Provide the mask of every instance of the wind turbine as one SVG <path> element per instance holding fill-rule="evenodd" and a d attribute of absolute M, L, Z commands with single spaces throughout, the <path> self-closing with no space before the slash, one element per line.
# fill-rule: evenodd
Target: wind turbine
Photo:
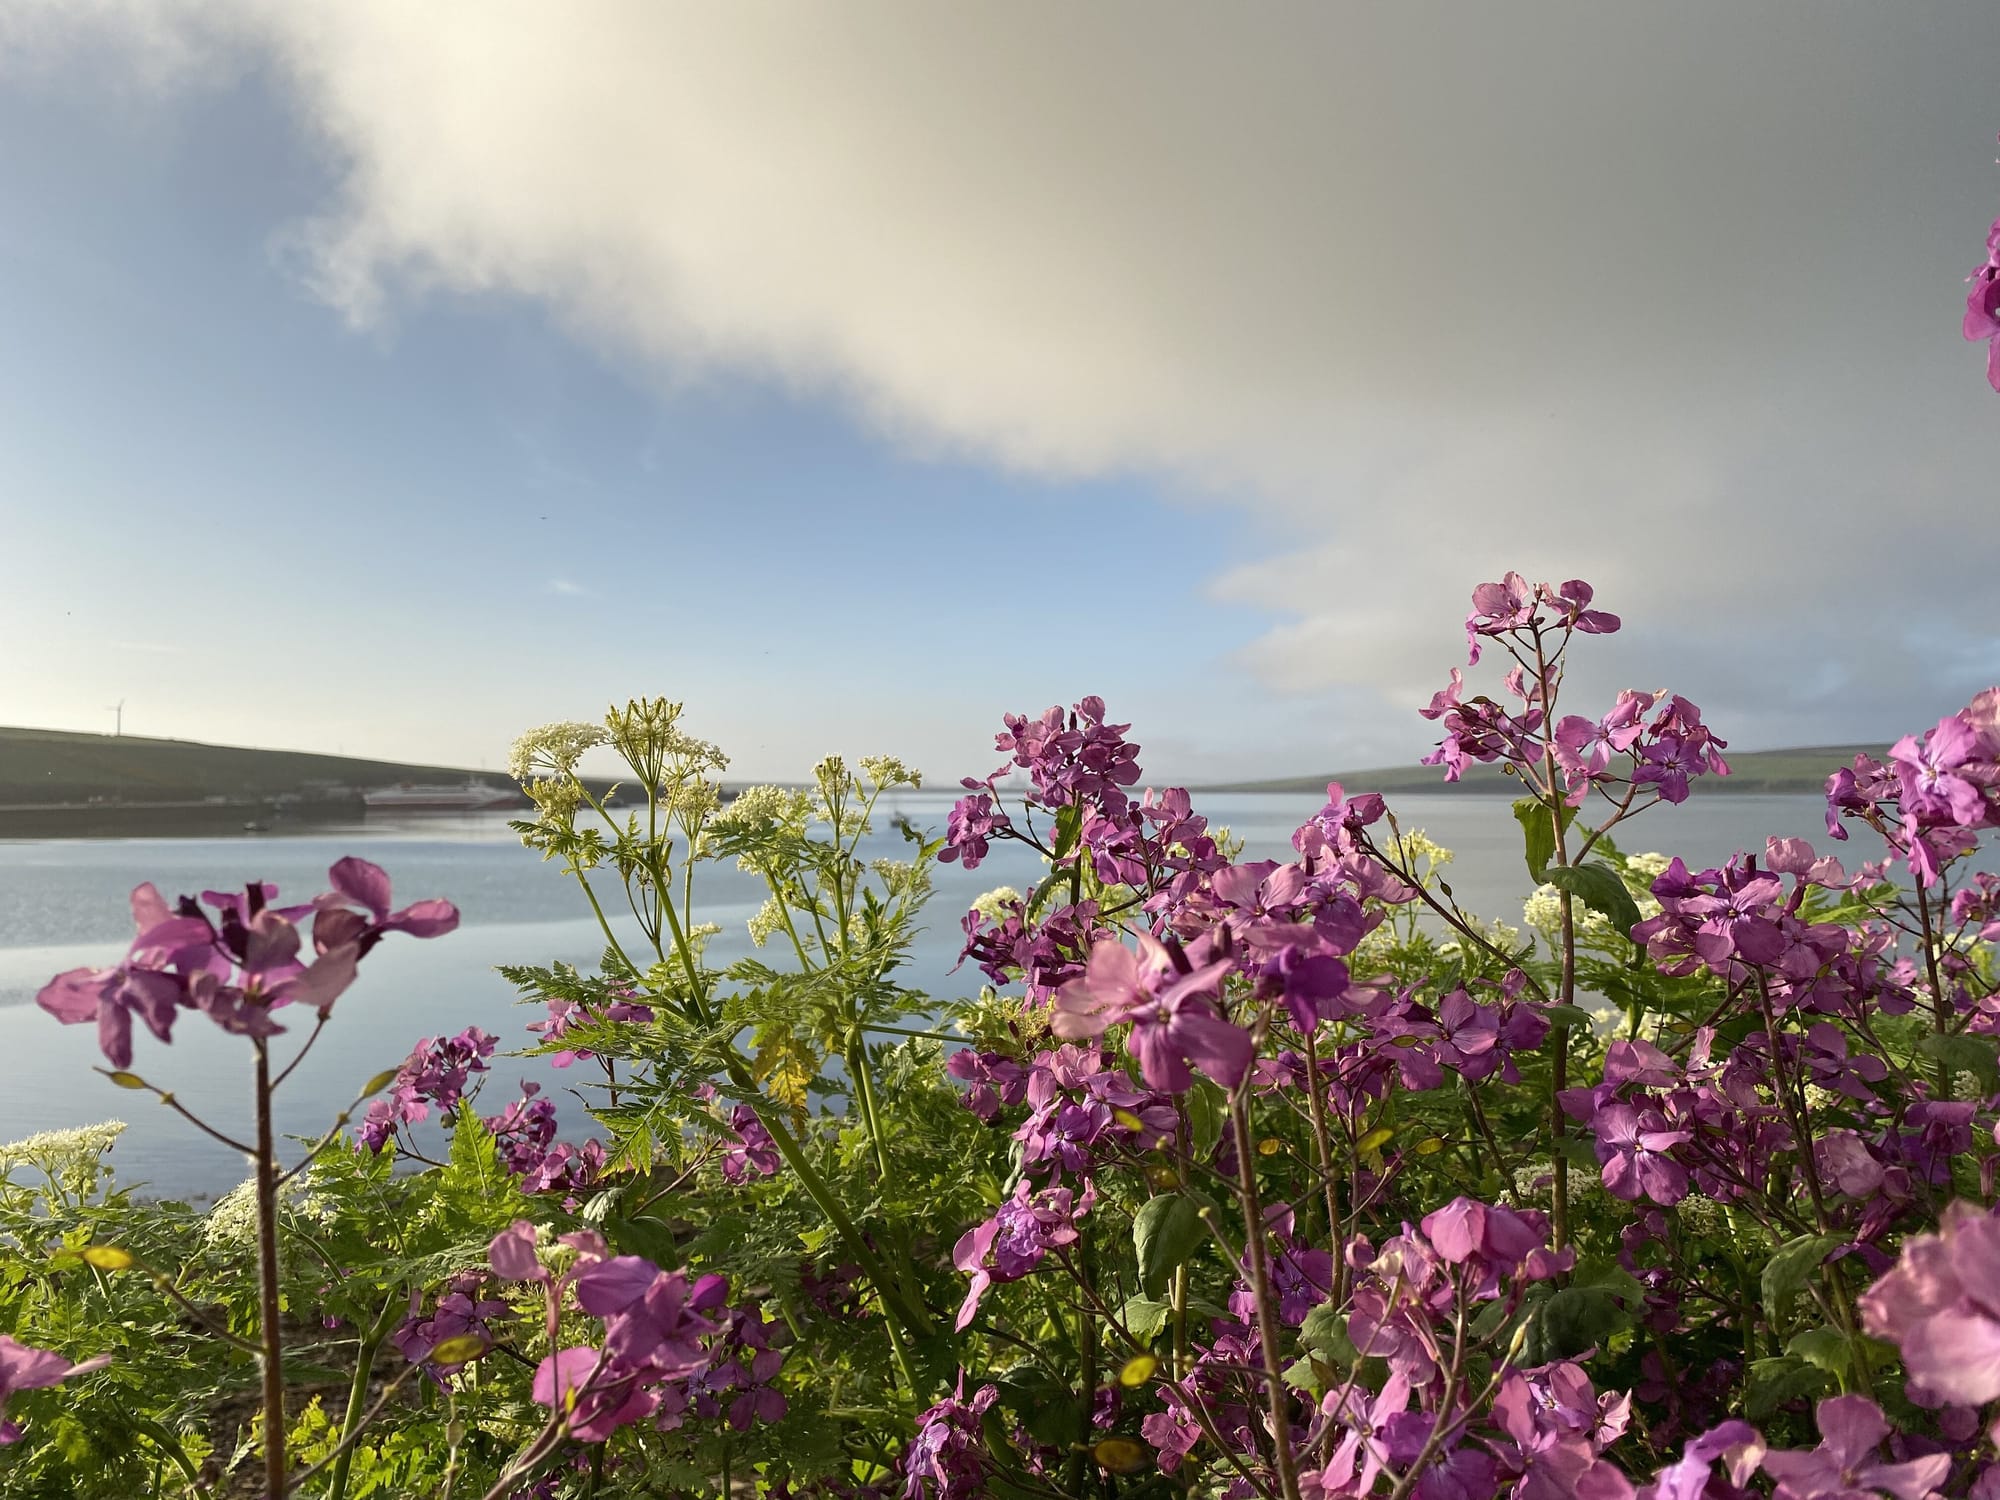
<path fill-rule="evenodd" d="M 121 699 L 118 704 L 109 707 L 116 717 L 115 722 L 114 737 L 122 737 L 122 712 L 126 699 Z"/>

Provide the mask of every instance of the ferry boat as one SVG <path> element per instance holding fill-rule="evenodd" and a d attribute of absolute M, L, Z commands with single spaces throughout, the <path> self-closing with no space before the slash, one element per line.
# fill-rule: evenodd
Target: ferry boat
<path fill-rule="evenodd" d="M 476 810 L 519 803 L 522 799 L 518 791 L 475 781 L 469 781 L 459 786 L 409 784 L 373 789 L 363 793 L 363 803 L 371 810 L 421 811 L 426 810 Z"/>

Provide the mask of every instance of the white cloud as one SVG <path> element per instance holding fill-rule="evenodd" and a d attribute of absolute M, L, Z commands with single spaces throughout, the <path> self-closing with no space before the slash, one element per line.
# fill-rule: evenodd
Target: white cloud
<path fill-rule="evenodd" d="M 1243 663 L 1283 692 L 1350 684 L 1420 701 L 1451 643 L 1469 583 L 1507 567 L 1594 580 L 1662 662 L 1683 646 L 1782 739 L 1841 711 L 1810 661 L 1833 628 L 1860 670 L 1899 663 L 1913 703 L 1997 669 L 1990 648 L 1940 667 L 1899 628 L 1919 618 L 1950 636 L 1976 618 L 2000 530 L 1984 523 L 1995 409 L 1955 332 L 1957 284 L 2000 186 L 1986 159 L 1996 34 L 1972 9 L 1911 26 L 1893 14 L 1790 4 L 1609 8 L 1563 0 L 1528 6 L 983 7 L 358 0 L 185 7 L 99 4 L 19 10 L 17 43 L 99 15 L 161 79 L 211 56 L 274 63 L 341 170 L 342 193 L 291 239 L 310 284 L 357 323 L 381 323 L 429 291 L 528 297 L 675 380 L 722 367 L 834 393 L 899 438 L 1059 476 L 1130 470 L 1161 476 L 1185 503 L 1239 506 L 1267 555 L 1218 573 L 1212 592 L 1275 617 Z M 1900 629 L 1847 627 L 1863 604 Z"/>

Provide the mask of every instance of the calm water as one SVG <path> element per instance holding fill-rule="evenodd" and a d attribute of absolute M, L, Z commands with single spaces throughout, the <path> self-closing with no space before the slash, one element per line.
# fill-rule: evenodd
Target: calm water
<path fill-rule="evenodd" d="M 43 1130 L 123 1117 L 131 1125 L 116 1151 L 121 1178 L 174 1194 L 224 1191 L 245 1176 L 241 1161 L 142 1094 L 120 1091 L 89 1069 L 102 1063 L 92 1026 L 62 1027 L 32 1003 L 36 990 L 57 971 L 117 961 L 130 937 L 128 891 L 148 878 L 169 895 L 271 880 L 292 900 L 326 888 L 326 869 L 340 855 L 358 852 L 389 870 L 399 902 L 442 895 L 460 905 L 464 924 L 451 936 L 426 942 L 393 936 L 371 955 L 315 1051 L 279 1096 L 279 1129 L 304 1136 L 320 1132 L 367 1078 L 399 1062 L 416 1040 L 478 1025 L 502 1037 L 502 1049 L 532 1041 L 522 1029 L 540 1008 L 515 1008 L 513 990 L 493 969 L 503 963 L 596 962 L 602 939 L 573 884 L 518 843 L 501 813 L 369 821 L 344 830 L 254 837 L 0 841 L 0 1143 Z M 1458 851 L 1449 879 L 1466 908 L 1518 923 L 1528 884 L 1518 832 L 1503 798 L 1431 796 L 1396 799 L 1398 818 Z M 1818 797 L 1717 796 L 1649 814 L 1624 831 L 1623 848 L 1678 851 L 1699 867 L 1776 834 L 1825 840 Z M 184 1012 L 169 1048 L 138 1028 L 134 1069 L 237 1137 L 247 1136 L 249 1063 L 245 1044 Z M 1001 845 L 976 872 L 940 865 L 930 928 L 916 944 L 909 982 L 942 997 L 976 991 L 976 969 L 951 974 L 959 946 L 958 916 L 977 895 L 1003 883 L 1025 888 L 1040 867 L 1016 846 Z M 1201 796 L 1196 806 L 1247 839 L 1246 857 L 1288 857 L 1290 833 L 1323 799 L 1268 795 Z M 725 865 L 709 865 L 698 881 L 696 917 L 724 927 L 709 950 L 719 964 L 749 950 L 744 923 L 764 899 L 760 882 Z M 558 1087 L 564 1078 L 539 1060 L 496 1058 L 484 1108 L 495 1110 L 524 1075 Z M 941 828 L 949 797 L 925 793 L 896 804 L 922 826 Z M 902 844 L 883 818 L 866 854 L 899 856 Z"/>

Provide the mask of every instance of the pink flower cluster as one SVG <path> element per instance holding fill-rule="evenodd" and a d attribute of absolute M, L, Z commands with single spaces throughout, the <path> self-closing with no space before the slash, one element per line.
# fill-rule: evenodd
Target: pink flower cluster
<path fill-rule="evenodd" d="M 558 1276 L 540 1264 L 533 1225 L 518 1221 L 493 1239 L 488 1254 L 493 1273 L 503 1280 L 539 1284 L 544 1289 L 549 1337 L 555 1342 L 567 1304 L 603 1324 L 601 1343 L 563 1346 L 542 1359 L 533 1379 L 532 1398 L 560 1416 L 563 1430 L 581 1442 L 603 1442 L 621 1428 L 650 1420 L 659 1431 L 679 1430 L 689 1418 L 719 1416 L 728 1397 L 727 1422 L 737 1431 L 784 1416 L 786 1400 L 769 1385 L 782 1366 L 783 1354 L 775 1345 L 778 1329 L 753 1305 L 730 1308 L 728 1278 L 712 1274 L 693 1279 L 684 1271 L 666 1272 L 644 1257 L 611 1254 L 596 1231 L 580 1230 L 560 1236 L 558 1242 L 576 1253 L 573 1263 Z"/>
<path fill-rule="evenodd" d="M 1851 766 L 1836 771 L 1827 781 L 1827 831 L 1835 838 L 1846 839 L 1846 819 L 1868 822 L 1905 859 L 1913 875 L 1927 885 L 1937 884 L 1944 866 L 1973 851 L 1976 831 L 2000 826 L 2000 688 L 1988 688 L 1922 736 L 1904 736 L 1891 748 L 1887 765 L 1860 754 Z"/>
<path fill-rule="evenodd" d="M 161 1042 L 170 1042 L 173 1023 L 182 1009 L 199 1011 L 227 1032 L 264 1038 L 284 1032 L 273 1013 L 293 1004 L 308 1006 L 325 1020 L 338 997 L 355 981 L 357 964 L 391 931 L 428 939 L 455 930 L 460 916 L 452 903 L 433 899 L 392 911 L 390 877 L 371 862 L 349 856 L 330 867 L 331 890 L 302 905 L 278 907 L 276 887 L 254 881 L 241 893 L 208 891 L 170 906 L 151 882 L 137 887 L 130 896 L 136 935 L 123 962 L 107 969 L 76 969 L 54 977 L 37 995 L 38 1004 L 65 1024 L 96 1023 L 102 1052 L 116 1070 L 131 1067 L 133 1021 L 136 1016 Z M 311 951 L 307 959 L 299 923 L 310 917 Z"/>

